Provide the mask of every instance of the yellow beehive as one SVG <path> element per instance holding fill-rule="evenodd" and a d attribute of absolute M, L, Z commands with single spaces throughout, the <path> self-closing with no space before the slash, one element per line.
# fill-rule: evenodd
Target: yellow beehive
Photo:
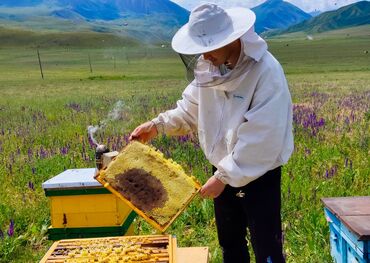
<path fill-rule="evenodd" d="M 186 175 L 184 171 L 180 165 L 169 159 L 165 159 L 162 154 L 154 148 L 136 141 L 127 145 L 115 159 L 104 169 L 98 172 L 96 179 L 100 182 L 113 193 L 118 196 L 155 227 L 163 232 L 181 212 L 200 189 L 200 185 L 193 177 Z"/>
<path fill-rule="evenodd" d="M 50 206 L 51 226 L 49 229 L 49 238 L 55 240 L 65 238 L 112 236 L 127 234 L 133 234 L 133 228 L 131 224 L 136 216 L 136 213 L 125 203 L 106 189 L 98 182 L 94 178 L 96 171 L 95 167 L 86 169 L 75 169 L 67 170 L 42 184 L 46 195 L 50 200 Z"/>

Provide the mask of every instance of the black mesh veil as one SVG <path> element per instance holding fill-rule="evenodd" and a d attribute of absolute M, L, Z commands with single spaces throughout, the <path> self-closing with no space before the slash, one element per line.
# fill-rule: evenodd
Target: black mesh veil
<path fill-rule="evenodd" d="M 186 69 L 185 76 L 188 82 L 191 83 L 194 79 L 195 78 L 194 74 L 194 70 L 196 66 L 198 60 L 201 55 L 200 54 L 196 55 L 189 55 L 179 54 L 180 57 L 185 66 Z"/>
<path fill-rule="evenodd" d="M 201 54 L 193 55 L 189 55 L 179 54 L 180 57 L 185 66 L 186 70 L 186 76 L 185 76 L 188 82 L 191 83 L 195 78 L 194 71 L 197 67 L 197 65 L 202 55 Z M 221 65 L 218 69 L 220 71 L 221 75 L 225 75 L 226 74 L 230 71 L 225 65 Z"/>
<path fill-rule="evenodd" d="M 241 55 L 237 64 L 231 71 L 226 65 L 222 65 L 218 67 L 212 65 L 210 61 L 204 59 L 201 54 L 193 55 L 189 55 L 179 54 L 180 57 L 185 66 L 186 72 L 186 78 L 188 82 L 201 87 L 216 87 L 222 85 L 239 77 L 243 74 L 250 70 L 251 66 L 254 64 L 254 60 L 246 56 Z"/>

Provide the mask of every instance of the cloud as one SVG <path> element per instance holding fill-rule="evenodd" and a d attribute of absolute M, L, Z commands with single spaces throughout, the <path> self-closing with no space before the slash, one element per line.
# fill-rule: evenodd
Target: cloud
<path fill-rule="evenodd" d="M 326 11 L 336 9 L 343 6 L 348 5 L 352 3 L 358 2 L 360 0 L 315 0 L 311 1 L 307 0 L 286 0 L 307 12 L 316 11 L 314 10 Z M 266 0 L 212 0 L 208 1 L 190 0 L 171 0 L 189 10 L 202 3 L 208 2 L 212 2 L 218 4 L 223 7 L 226 8 L 234 6 L 239 6 L 251 8 L 256 6 L 264 2 Z"/>

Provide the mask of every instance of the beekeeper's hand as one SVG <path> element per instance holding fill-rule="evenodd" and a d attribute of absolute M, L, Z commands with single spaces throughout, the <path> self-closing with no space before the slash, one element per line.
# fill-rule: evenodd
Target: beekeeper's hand
<path fill-rule="evenodd" d="M 212 176 L 206 183 L 206 184 L 202 186 L 200 193 L 203 198 L 215 198 L 219 196 L 223 191 L 226 185 L 214 176 Z"/>
<path fill-rule="evenodd" d="M 155 137 L 158 133 L 156 126 L 153 121 L 149 121 L 142 124 L 135 128 L 135 129 L 131 134 L 129 138 L 130 141 L 134 140 L 138 140 L 142 142 L 146 142 L 150 140 Z"/>

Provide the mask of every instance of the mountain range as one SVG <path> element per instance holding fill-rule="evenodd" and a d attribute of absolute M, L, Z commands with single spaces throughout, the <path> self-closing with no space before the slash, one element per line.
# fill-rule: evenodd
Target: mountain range
<path fill-rule="evenodd" d="M 359 26 L 363 25 L 370 24 L 370 1 L 361 1 L 359 2 L 342 7 L 337 10 L 325 12 L 317 16 L 292 26 L 287 29 L 279 31 L 278 33 L 281 34 L 303 31 L 309 33 L 319 33 L 331 30 L 339 29 L 343 28 Z"/>
<path fill-rule="evenodd" d="M 294 5 L 289 3 L 282 0 L 267 0 L 267 1 L 251 9 L 256 13 L 257 21 L 256 19 L 255 29 L 257 33 L 260 33 L 268 30 L 288 28 L 290 26 L 299 23 L 312 17 L 311 15 L 303 11 Z"/>
<path fill-rule="evenodd" d="M 0 23 L 3 27 L 24 28 L 37 31 L 42 30 L 46 30 L 66 32 L 85 31 L 112 33 L 124 37 L 129 37 L 146 42 L 159 42 L 168 41 L 177 29 L 188 21 L 189 11 L 168 0 L 19 0 L 15 1 L 11 0 L 0 0 Z"/>
<path fill-rule="evenodd" d="M 6 29 L 11 29 L 15 28 L 37 32 L 47 32 L 55 34 L 55 32 L 71 33 L 76 32 L 86 32 L 109 33 L 115 36 L 124 38 L 132 42 L 162 43 L 168 42 L 177 30 L 188 21 L 189 11 L 168 0 L 16 0 L 0 0 L 0 26 Z M 329 12 L 308 14 L 292 4 L 281 0 L 268 0 L 252 9 L 258 17 L 255 26 L 256 31 L 268 36 L 299 31 L 312 32 L 320 32 L 328 30 L 366 24 L 370 24 L 370 1 L 361 1 Z"/>
<path fill-rule="evenodd" d="M 112 20 L 124 17 L 128 15 L 145 15 L 162 13 L 163 14 L 176 14 L 179 23 L 186 23 L 189 13 L 189 11 L 168 0 L 19 0 L 15 1 L 11 0 L 1 0 L 0 7 L 36 7 L 42 5 L 48 6 L 50 10 L 57 10 L 61 12 L 73 12 L 87 19 L 91 19 Z"/>

